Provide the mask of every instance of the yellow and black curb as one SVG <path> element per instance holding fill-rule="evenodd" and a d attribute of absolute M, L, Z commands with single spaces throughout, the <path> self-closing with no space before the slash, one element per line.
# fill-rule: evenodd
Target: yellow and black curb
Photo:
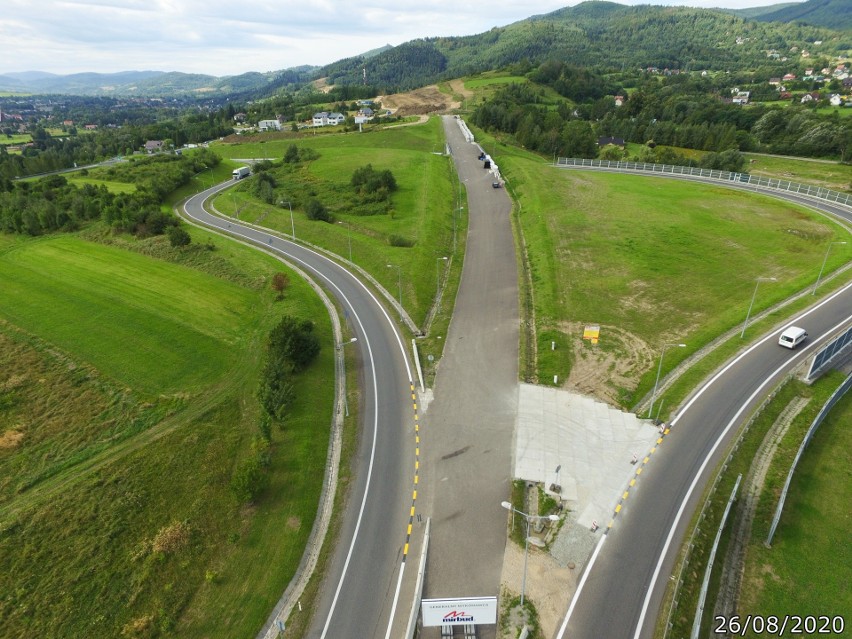
<path fill-rule="evenodd" d="M 412 498 L 405 542 L 403 551 L 402 562 L 405 563 L 409 549 L 416 509 L 417 490 L 419 481 L 419 465 L 420 443 L 419 418 L 418 413 L 416 392 L 414 384 L 410 381 L 410 389 L 414 415 L 415 451 L 415 460 L 413 481 Z"/>
<path fill-rule="evenodd" d="M 644 457 L 640 462 L 635 457 L 633 462 L 637 467 L 634 475 L 630 480 L 628 485 L 621 496 L 617 505 L 604 533 L 607 534 L 612 528 L 616 518 L 621 511 L 625 502 L 628 498 L 631 489 L 636 485 L 637 481 L 648 463 L 652 455 L 662 443 L 665 437 L 670 432 L 670 428 L 664 424 L 661 427 L 661 433 L 655 444 Z"/>

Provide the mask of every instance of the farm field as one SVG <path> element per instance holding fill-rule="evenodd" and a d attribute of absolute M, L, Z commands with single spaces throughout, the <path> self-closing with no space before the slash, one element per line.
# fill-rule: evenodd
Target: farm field
<path fill-rule="evenodd" d="M 181 256 L 162 238 L 117 241 L 111 245 L 88 241 L 81 235 L 58 235 L 34 239 L 0 236 L 0 265 L 6 282 L 0 306 L 0 573 L 2 635 L 11 637 L 40 635 L 60 637 L 253 636 L 296 570 L 316 512 L 326 456 L 334 390 L 330 323 L 324 306 L 295 274 L 282 302 L 267 286 L 273 273 L 284 268 L 275 260 L 193 229 L 194 244 Z M 273 429 L 269 451 L 268 488 L 251 505 L 240 505 L 231 492 L 232 474 L 259 444 L 257 386 L 268 330 L 284 314 L 313 319 L 324 346 L 319 357 L 296 382 L 296 401 L 284 430 Z"/>

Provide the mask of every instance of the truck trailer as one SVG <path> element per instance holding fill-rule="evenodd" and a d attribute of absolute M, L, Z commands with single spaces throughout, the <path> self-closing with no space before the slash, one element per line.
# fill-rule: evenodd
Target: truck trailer
<path fill-rule="evenodd" d="M 234 180 L 239 180 L 250 175 L 250 169 L 248 166 L 244 166 L 233 170 L 232 174 Z"/>

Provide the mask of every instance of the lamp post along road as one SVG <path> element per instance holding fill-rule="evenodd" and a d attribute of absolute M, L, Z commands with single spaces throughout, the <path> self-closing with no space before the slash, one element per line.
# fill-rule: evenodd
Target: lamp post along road
<path fill-rule="evenodd" d="M 351 227 L 351 223 L 342 221 L 339 221 L 338 224 L 345 224 L 347 228 L 348 240 L 349 257 L 349 261 L 352 262 L 352 256 Z"/>
<path fill-rule="evenodd" d="M 836 241 L 834 242 L 830 242 L 827 247 L 823 262 L 813 289 L 811 295 L 815 295 L 818 286 L 827 261 L 828 256 L 832 245 L 837 244 L 845 245 L 848 242 L 844 241 Z"/>
<path fill-rule="evenodd" d="M 281 205 L 287 204 L 289 208 L 291 221 L 292 239 L 295 241 L 296 238 L 295 233 L 294 219 L 293 214 L 291 202 L 287 201 L 281 201 Z"/>
<path fill-rule="evenodd" d="M 741 338 L 743 338 L 748 322 L 753 305 L 755 300 L 758 287 L 761 281 L 777 281 L 777 279 L 773 277 L 768 278 L 760 277 L 756 278 L 756 282 L 752 298 L 743 327 L 741 334 Z"/>
<path fill-rule="evenodd" d="M 398 299 L 400 307 L 402 307 L 402 296 L 401 273 L 401 267 L 398 265 L 390 264 L 385 265 L 389 268 L 393 268 L 397 269 L 398 275 Z"/>
<path fill-rule="evenodd" d="M 525 540 L 524 568 L 522 582 L 522 589 L 520 603 L 521 607 L 523 607 L 525 596 L 525 587 L 527 568 L 527 563 L 529 540 L 530 524 L 532 520 L 548 520 L 552 522 L 560 521 L 557 515 L 540 516 L 530 515 L 513 507 L 511 503 L 507 501 L 503 501 L 500 505 L 504 508 L 520 515 L 524 517 L 526 523 Z"/>
<path fill-rule="evenodd" d="M 667 347 L 677 347 L 682 348 L 686 347 L 686 344 L 680 343 L 664 343 L 659 362 L 657 374 L 648 413 L 648 418 L 652 417 L 652 413 L 661 372 L 663 358 Z"/>

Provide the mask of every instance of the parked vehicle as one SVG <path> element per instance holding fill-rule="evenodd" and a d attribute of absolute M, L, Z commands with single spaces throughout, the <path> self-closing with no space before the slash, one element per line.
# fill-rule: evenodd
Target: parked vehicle
<path fill-rule="evenodd" d="M 808 334 L 803 328 L 792 326 L 782 332 L 779 338 L 779 344 L 790 349 L 794 349 L 807 338 Z"/>

